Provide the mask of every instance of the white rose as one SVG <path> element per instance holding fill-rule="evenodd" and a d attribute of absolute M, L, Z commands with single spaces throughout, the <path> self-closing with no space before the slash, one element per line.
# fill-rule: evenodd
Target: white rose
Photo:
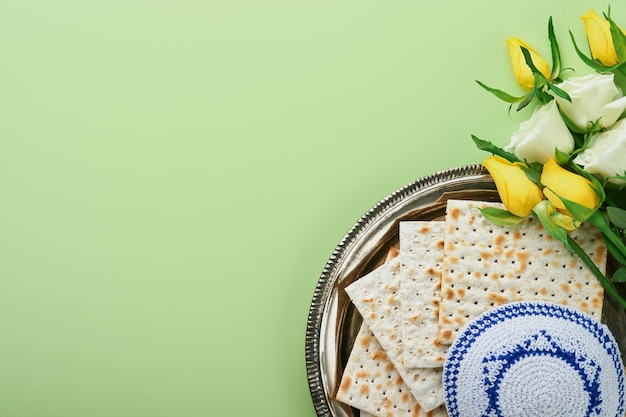
<path fill-rule="evenodd" d="M 510 143 L 504 149 L 515 154 L 519 158 L 528 162 L 536 162 L 545 163 L 550 158 L 554 157 L 556 149 L 569 154 L 574 148 L 574 139 L 564 122 L 561 116 L 554 100 L 548 103 L 535 109 L 530 119 L 520 124 L 519 129 L 512 135 Z"/>
<path fill-rule="evenodd" d="M 593 174 L 598 174 L 604 177 L 609 177 L 617 175 L 624 175 L 626 168 L 626 118 L 614 124 L 611 129 L 602 132 L 596 135 L 591 139 L 590 146 L 576 157 L 574 161 L 583 166 L 585 170 Z M 619 184 L 624 184 L 626 182 L 618 179 L 613 178 L 609 181 Z"/>
<path fill-rule="evenodd" d="M 559 85 L 561 89 L 567 92 L 572 100 L 571 102 L 557 96 L 556 100 L 561 111 L 582 131 L 586 131 L 590 124 L 600 119 L 600 125 L 605 128 L 609 127 L 615 123 L 626 108 L 626 98 L 615 84 L 613 74 L 591 74 L 586 76 L 570 78 Z"/>

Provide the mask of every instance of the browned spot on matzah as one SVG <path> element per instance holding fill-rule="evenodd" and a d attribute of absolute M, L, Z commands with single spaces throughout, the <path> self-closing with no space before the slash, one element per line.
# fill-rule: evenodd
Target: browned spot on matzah
<path fill-rule="evenodd" d="M 387 358 L 387 356 L 385 352 L 381 350 L 377 350 L 373 352 L 371 357 L 375 360 L 386 360 Z"/>
<path fill-rule="evenodd" d="M 489 300 L 498 304 L 504 304 L 507 300 L 507 298 L 500 294 L 491 292 L 491 293 L 488 294 L 488 298 Z"/>
<path fill-rule="evenodd" d="M 595 298 L 595 297 L 591 300 L 592 302 L 592 306 L 595 308 L 599 308 L 601 307 L 603 303 L 603 299 L 601 298 Z"/>
<path fill-rule="evenodd" d="M 524 251 L 521 251 L 516 253 L 516 257 L 519 261 L 525 263 L 529 261 L 530 255 L 528 252 Z"/>
<path fill-rule="evenodd" d="M 465 288 L 459 288 L 457 291 L 457 293 L 459 297 L 459 298 L 463 299 L 466 293 L 466 292 Z"/>
<path fill-rule="evenodd" d="M 454 207 L 450 212 L 450 217 L 455 220 L 458 220 L 461 214 L 461 210 L 462 209 Z"/>
<path fill-rule="evenodd" d="M 454 290 L 450 288 L 449 287 L 446 291 L 445 296 L 449 301 L 455 297 Z"/>
<path fill-rule="evenodd" d="M 560 286 L 563 291 L 567 293 L 570 292 L 570 286 L 566 283 L 562 283 Z"/>
<path fill-rule="evenodd" d="M 360 343 L 362 347 L 366 347 L 367 346 L 370 344 L 370 336 L 365 336 L 361 338 L 360 339 Z"/>
<path fill-rule="evenodd" d="M 425 270 L 426 274 L 435 276 L 439 275 L 439 272 L 433 268 L 431 267 L 430 267 Z"/>
<path fill-rule="evenodd" d="M 366 396 L 369 392 L 370 390 L 368 385 L 365 384 L 360 386 L 359 392 L 362 396 Z"/>
<path fill-rule="evenodd" d="M 406 393 L 403 393 L 401 397 L 401 401 L 402 403 L 406 403 L 409 399 L 410 398 L 409 394 L 405 392 Z"/>
<path fill-rule="evenodd" d="M 359 378 L 367 378 L 370 374 L 370 372 L 369 371 L 365 369 L 360 369 L 362 370 L 357 371 L 355 375 Z"/>
<path fill-rule="evenodd" d="M 347 376 L 344 376 L 341 382 L 340 389 L 342 391 L 347 391 L 351 385 L 352 384 L 352 380 L 351 377 Z"/>
<path fill-rule="evenodd" d="M 593 258 L 594 263 L 599 264 L 603 262 L 605 262 L 607 254 L 606 252 L 606 248 L 604 247 L 602 247 L 600 251 L 599 249 Z"/>

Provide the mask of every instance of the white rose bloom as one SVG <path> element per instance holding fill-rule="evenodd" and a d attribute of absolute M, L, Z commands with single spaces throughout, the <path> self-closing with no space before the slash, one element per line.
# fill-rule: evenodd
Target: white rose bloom
<path fill-rule="evenodd" d="M 530 119 L 520 124 L 519 128 L 512 136 L 509 145 L 504 148 L 507 151 L 512 152 L 520 159 L 530 162 L 536 162 L 545 163 L 549 158 L 554 157 L 556 148 L 565 153 L 573 152 L 574 146 L 574 139 L 564 122 L 561 116 L 554 100 L 548 103 L 535 109 Z"/>
<path fill-rule="evenodd" d="M 605 128 L 609 127 L 615 123 L 626 108 L 626 98 L 615 84 L 613 74 L 591 74 L 583 77 L 573 77 L 561 83 L 559 87 L 570 95 L 571 102 L 557 96 L 556 100 L 561 111 L 582 131 L 586 131 L 590 124 L 600 119 L 600 125 Z"/>
<path fill-rule="evenodd" d="M 573 161 L 583 166 L 585 170 L 593 174 L 598 174 L 604 177 L 619 175 L 623 176 L 626 169 L 626 118 L 614 124 L 612 128 L 596 135 L 591 139 L 590 146 L 576 157 Z M 624 184 L 626 182 L 618 179 L 611 179 L 610 181 L 617 184 Z"/>

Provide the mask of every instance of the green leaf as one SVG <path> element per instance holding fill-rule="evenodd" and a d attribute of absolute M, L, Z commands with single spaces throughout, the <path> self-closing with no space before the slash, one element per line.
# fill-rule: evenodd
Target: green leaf
<path fill-rule="evenodd" d="M 626 36 L 620 29 L 616 23 L 607 15 L 606 17 L 609 22 L 611 35 L 617 56 L 618 62 L 622 62 L 626 61 Z"/>
<path fill-rule="evenodd" d="M 606 204 L 612 206 L 618 207 L 619 208 L 626 209 L 626 187 L 611 183 L 607 183 L 605 187 L 606 197 Z"/>
<path fill-rule="evenodd" d="M 569 247 L 576 253 L 602 285 L 606 293 L 619 303 L 626 310 L 626 301 L 610 282 L 608 281 L 606 277 L 598 268 L 588 255 L 572 237 L 568 236 Z"/>
<path fill-rule="evenodd" d="M 599 210 L 595 210 L 586 222 L 596 227 L 601 233 L 609 251 L 621 265 L 626 265 L 626 246 L 622 238 L 609 224 L 603 213 Z"/>
<path fill-rule="evenodd" d="M 575 219 L 582 222 L 586 221 L 593 213 L 596 209 L 591 209 L 578 203 L 564 198 L 560 196 L 552 190 L 551 190 L 561 201 L 565 206 L 567 210 L 572 216 Z"/>
<path fill-rule="evenodd" d="M 525 63 L 528 65 L 532 72 L 535 76 L 535 80 L 537 80 L 537 76 L 541 77 L 540 78 L 540 81 L 547 81 L 544 76 L 537 68 L 532 60 L 530 53 L 526 47 L 520 46 L 520 48 L 525 59 Z M 545 84 L 545 82 L 542 84 L 541 85 Z"/>
<path fill-rule="evenodd" d="M 572 102 L 571 98 L 568 93 L 563 90 L 555 85 L 555 84 L 549 82 L 547 85 L 548 89 L 552 91 L 558 96 L 564 99 L 569 102 Z"/>
<path fill-rule="evenodd" d="M 622 265 L 626 265 L 626 257 L 623 256 L 617 246 L 612 243 L 609 239 L 604 239 L 604 241 L 609 251 L 613 256 L 618 263 Z"/>
<path fill-rule="evenodd" d="M 488 207 L 480 209 L 480 210 L 484 217 L 495 224 L 501 226 L 513 226 L 520 223 L 524 218 L 515 215 L 505 210 L 493 207 Z"/>
<path fill-rule="evenodd" d="M 552 222 L 550 215 L 551 205 L 548 200 L 543 200 L 535 206 L 532 210 L 544 227 L 554 239 L 563 243 L 568 251 L 568 252 L 573 253 L 573 251 L 568 240 L 568 232 L 563 228 L 559 226 Z"/>
<path fill-rule="evenodd" d="M 561 60 L 559 46 L 555 35 L 553 26 L 552 17 L 550 16 L 548 24 L 548 35 L 550 43 L 551 48 L 552 62 L 552 69 L 550 78 L 551 80 L 558 79 L 560 75 L 561 69 Z"/>
<path fill-rule="evenodd" d="M 553 100 L 554 98 L 552 95 L 545 91 L 544 92 L 543 85 L 540 89 L 536 89 L 536 95 L 542 104 L 546 104 Z M 550 82 L 546 84 L 549 88 Z"/>
<path fill-rule="evenodd" d="M 533 98 L 536 96 L 537 90 L 538 89 L 534 88 L 531 91 L 518 106 L 516 110 L 520 111 L 530 104 Z"/>
<path fill-rule="evenodd" d="M 531 70 L 534 76 L 534 86 L 529 98 L 523 102 L 518 106 L 518 111 L 527 106 L 531 101 L 533 96 L 536 96 L 541 103 L 546 104 L 554 98 L 543 90 L 545 86 L 550 84 L 543 74 L 539 71 L 532 60 L 530 53 L 527 48 L 520 46 L 523 55 L 526 63 Z"/>
<path fill-rule="evenodd" d="M 486 90 L 493 94 L 498 98 L 504 101 L 512 104 L 520 102 L 524 100 L 526 96 L 516 97 L 509 94 L 503 91 L 498 89 L 492 88 L 477 80 L 475 81 Z"/>
<path fill-rule="evenodd" d="M 613 69 L 611 67 L 607 67 L 597 60 L 587 57 L 578 47 L 575 40 L 574 36 L 570 30 L 570 36 L 575 49 L 580 59 L 587 65 L 593 69 L 599 72 L 609 72 Z"/>
<path fill-rule="evenodd" d="M 565 165 L 569 163 L 571 158 L 569 154 L 559 150 L 558 148 L 555 148 L 555 159 L 559 165 Z"/>
<path fill-rule="evenodd" d="M 513 154 L 503 150 L 490 142 L 479 138 L 471 134 L 471 136 L 474 142 L 478 149 L 489 152 L 493 154 L 501 157 L 511 162 L 522 162 L 519 158 Z"/>
<path fill-rule="evenodd" d="M 561 116 L 561 117 L 568 128 L 570 130 L 575 133 L 582 134 L 586 133 L 584 132 L 586 131 L 582 130 L 576 126 L 574 122 L 564 113 L 563 112 L 558 105 L 556 106 L 559 108 L 559 112 Z"/>
<path fill-rule="evenodd" d="M 606 209 L 610 222 L 614 225 L 621 230 L 626 229 L 626 210 L 616 207 L 610 206 Z"/>
<path fill-rule="evenodd" d="M 621 283 L 626 282 L 626 267 L 619 267 L 621 268 L 617 269 L 613 275 L 610 280 L 615 283 Z"/>
<path fill-rule="evenodd" d="M 600 130 L 599 125 L 599 120 L 592 124 L 587 132 L 581 135 L 573 135 L 575 142 L 575 147 L 574 151 L 570 154 L 570 160 L 573 160 L 575 156 L 585 151 L 589 146 L 594 135 Z"/>
<path fill-rule="evenodd" d="M 540 169 L 542 168 L 537 168 L 537 164 L 533 164 L 533 166 L 521 165 L 520 167 L 523 171 L 528 179 L 541 187 L 541 173 Z"/>

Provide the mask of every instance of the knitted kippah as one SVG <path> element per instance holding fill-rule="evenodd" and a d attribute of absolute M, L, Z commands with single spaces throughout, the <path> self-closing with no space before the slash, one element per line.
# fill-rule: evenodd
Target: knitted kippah
<path fill-rule="evenodd" d="M 624 368 L 617 343 L 608 328 L 590 316 L 579 311 L 559 304 L 543 302 L 521 302 L 504 305 L 486 312 L 468 324 L 452 345 L 442 371 L 446 405 L 450 417 L 565 417 L 592 416 L 623 417 L 625 409 L 624 401 Z"/>

